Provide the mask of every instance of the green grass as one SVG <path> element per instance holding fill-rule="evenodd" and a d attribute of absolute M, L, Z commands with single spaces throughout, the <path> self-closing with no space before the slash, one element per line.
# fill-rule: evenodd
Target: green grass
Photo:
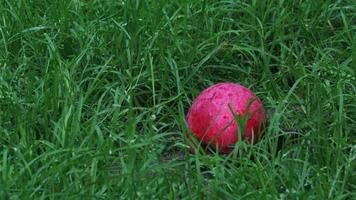
<path fill-rule="evenodd" d="M 356 82 L 355 78 L 356 58 L 356 3 L 351 0 L 317 0 L 313 1 L 255 0 L 198 1 L 188 0 L 117 1 L 113 0 L 58 0 L 18 1 L 0 0 L 0 199 L 356 199 Z M 197 154 L 190 154 L 188 142 L 183 133 L 187 130 L 185 115 L 194 98 L 205 88 L 215 83 L 228 81 L 240 83 L 252 89 L 262 100 L 269 115 L 270 124 L 265 138 L 255 145 L 240 142 L 229 156 Z M 283 134 L 287 139 L 281 151 L 276 155 L 277 140 Z M 295 132 L 301 136 L 293 141 L 289 132 Z"/>

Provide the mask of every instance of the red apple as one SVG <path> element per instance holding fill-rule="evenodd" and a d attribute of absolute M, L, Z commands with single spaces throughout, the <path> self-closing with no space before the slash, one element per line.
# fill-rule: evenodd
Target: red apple
<path fill-rule="evenodd" d="M 231 146 L 235 144 L 238 140 L 238 127 L 244 127 L 245 131 L 239 131 L 242 133 L 242 137 L 253 143 L 257 142 L 259 135 L 261 135 L 266 119 L 265 112 L 261 101 L 251 90 L 239 84 L 231 83 L 219 83 L 204 90 L 194 101 L 188 112 L 186 119 L 190 130 L 201 143 L 206 145 L 209 144 L 214 148 L 219 148 L 220 152 L 224 153 L 228 153 L 232 150 Z M 238 123 L 246 123 L 243 125 L 238 126 Z M 246 121 L 242 120 L 244 117 Z"/>

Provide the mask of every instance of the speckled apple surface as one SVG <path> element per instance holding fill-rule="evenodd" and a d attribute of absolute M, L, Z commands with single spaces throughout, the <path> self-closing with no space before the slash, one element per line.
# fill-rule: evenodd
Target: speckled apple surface
<path fill-rule="evenodd" d="M 238 140 L 237 130 L 238 125 L 231 111 L 232 110 L 238 115 L 245 116 L 249 102 L 253 101 L 249 108 L 248 115 L 248 120 L 246 124 L 246 133 L 245 137 L 251 142 L 255 142 L 258 140 L 260 127 L 266 121 L 265 111 L 259 98 L 249 89 L 239 84 L 233 83 L 219 83 L 204 90 L 194 101 L 188 112 L 186 119 L 189 127 L 193 134 L 204 144 L 209 144 L 214 148 L 219 147 L 220 151 L 224 153 L 231 151 L 231 145 L 235 144 Z"/>

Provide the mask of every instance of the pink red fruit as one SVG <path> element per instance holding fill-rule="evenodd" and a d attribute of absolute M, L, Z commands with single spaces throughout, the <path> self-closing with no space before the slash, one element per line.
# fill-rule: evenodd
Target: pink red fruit
<path fill-rule="evenodd" d="M 256 143 L 266 121 L 265 111 L 259 98 L 250 90 L 241 85 L 233 83 L 219 83 L 204 90 L 194 101 L 187 114 L 187 122 L 190 129 L 197 139 L 204 144 L 208 144 L 215 148 L 219 148 L 221 152 L 226 153 L 231 152 L 231 146 L 235 144 L 238 140 L 238 123 L 244 123 L 237 120 L 248 116 L 245 126 L 239 126 L 247 129 L 240 132 L 244 134 L 242 138 L 245 138 L 251 142 Z"/>

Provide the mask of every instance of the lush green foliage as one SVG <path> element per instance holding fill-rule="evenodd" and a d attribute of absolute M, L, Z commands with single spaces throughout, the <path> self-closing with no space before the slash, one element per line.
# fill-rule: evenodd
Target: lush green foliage
<path fill-rule="evenodd" d="M 355 71 L 356 61 L 356 7 L 353 1 L 318 0 L 312 1 L 258 0 L 248 1 L 176 0 L 126 1 L 104 0 L 0 0 L 0 199 L 125 199 L 351 199 L 355 198 L 356 184 L 355 164 L 356 96 Z M 262 99 L 269 114 L 270 123 L 266 137 L 254 146 L 240 141 L 229 156 L 214 154 L 190 154 L 188 142 L 183 133 L 187 130 L 184 117 L 191 102 L 201 90 L 214 83 L 227 81 L 240 83 L 252 89 Z M 284 148 L 276 155 L 277 140 L 282 135 L 286 137 Z M 291 140 L 290 132 L 300 135 L 297 139 Z"/>

